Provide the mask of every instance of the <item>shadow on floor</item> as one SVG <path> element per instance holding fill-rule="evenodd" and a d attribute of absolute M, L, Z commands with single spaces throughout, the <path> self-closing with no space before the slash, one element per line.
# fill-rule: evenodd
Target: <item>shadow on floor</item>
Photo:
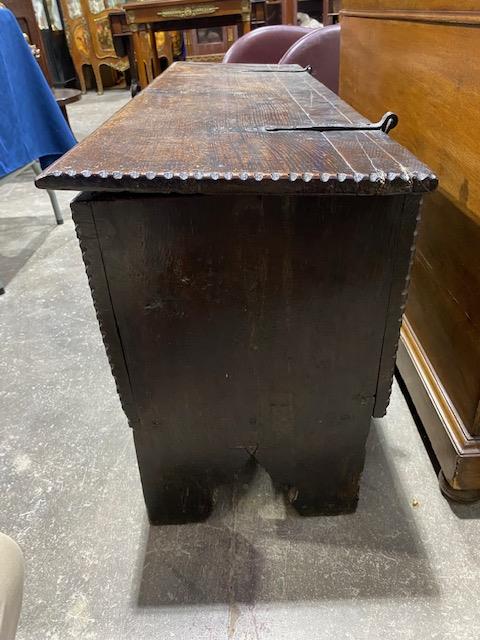
<path fill-rule="evenodd" d="M 422 596 L 435 597 L 439 592 L 407 501 L 386 458 L 376 431 L 377 426 L 372 426 L 366 469 L 362 483 L 359 508 L 354 515 L 310 518 L 302 518 L 273 491 L 268 475 L 259 468 L 249 482 L 240 477 L 233 487 L 221 487 L 212 516 L 205 523 L 152 527 L 147 526 L 145 548 L 140 554 L 134 591 L 135 607 L 269 601 L 331 600 Z"/>
<path fill-rule="evenodd" d="M 0 278 L 4 286 L 8 285 L 34 254 L 44 243 L 50 234 L 58 228 L 52 211 L 51 216 L 20 217 L 0 218 L 0 235 L 2 242 L 0 253 Z"/>
<path fill-rule="evenodd" d="M 449 505 L 451 510 L 458 518 L 467 520 L 470 519 L 480 519 L 480 500 L 474 503 L 466 504 L 458 503 L 448 500 Z"/>

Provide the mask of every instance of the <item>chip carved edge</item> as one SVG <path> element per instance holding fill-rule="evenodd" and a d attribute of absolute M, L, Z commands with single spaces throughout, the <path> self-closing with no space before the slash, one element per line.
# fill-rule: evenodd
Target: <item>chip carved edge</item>
<path fill-rule="evenodd" d="M 176 181 L 180 182 L 223 181 L 257 182 L 268 181 L 308 182 L 324 183 L 334 192 L 346 192 L 347 185 L 363 183 L 372 183 L 376 191 L 381 192 L 385 185 L 397 184 L 403 191 L 431 191 L 437 186 L 437 177 L 432 173 L 426 171 L 392 172 L 374 171 L 368 174 L 355 172 L 350 173 L 338 172 L 334 173 L 310 171 L 299 172 L 291 171 L 287 173 L 273 170 L 269 172 L 254 172 L 245 170 L 235 171 L 165 171 L 161 172 L 149 171 L 140 172 L 136 171 L 125 172 L 118 170 L 113 171 L 85 169 L 79 171 L 71 167 L 63 170 L 54 170 L 45 175 L 54 182 L 69 179 L 80 182 L 84 179 L 93 182 L 113 181 L 134 182 L 148 184 Z M 76 188 L 73 183 L 71 189 Z"/>
<path fill-rule="evenodd" d="M 413 222 L 413 230 L 410 234 L 408 230 L 409 223 L 407 218 L 406 222 L 407 228 L 404 232 L 405 238 L 404 242 L 409 242 L 408 251 L 408 260 L 405 275 L 400 284 L 401 288 L 397 294 L 393 294 L 390 304 L 399 309 L 399 314 L 392 321 L 391 334 L 393 339 L 389 340 L 381 357 L 381 368 L 383 361 L 384 373 L 383 388 L 380 399 L 377 397 L 373 413 L 374 417 L 382 417 L 385 413 L 389 405 L 391 396 L 397 356 L 402 324 L 408 298 L 408 292 L 415 256 L 419 227 L 422 216 L 422 199 L 418 202 L 406 203 L 406 207 L 416 207 L 416 213 Z M 402 269 L 401 264 L 398 268 Z"/>
<path fill-rule="evenodd" d="M 139 419 L 134 403 L 127 370 L 120 339 L 116 326 L 101 255 L 99 241 L 96 235 L 92 214 L 83 210 L 86 205 L 82 202 L 78 209 L 75 201 L 72 205 L 72 215 L 92 298 L 94 309 L 105 350 L 121 405 L 130 427 L 135 428 L 139 426 Z"/>

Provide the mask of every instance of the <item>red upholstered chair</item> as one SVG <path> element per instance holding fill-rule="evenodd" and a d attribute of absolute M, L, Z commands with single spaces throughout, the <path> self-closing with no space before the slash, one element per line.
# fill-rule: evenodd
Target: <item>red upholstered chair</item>
<path fill-rule="evenodd" d="M 223 62 L 252 63 L 265 63 L 298 64 L 302 66 L 311 66 L 313 76 L 333 91 L 338 94 L 339 75 L 340 25 L 334 25 L 312 30 L 301 27 L 278 25 L 261 28 L 248 33 L 235 42 L 225 56 Z"/>
<path fill-rule="evenodd" d="M 307 34 L 311 33 L 311 29 L 299 26 L 285 25 L 273 25 L 259 28 L 249 32 L 238 39 L 229 49 L 225 55 L 223 61 L 225 63 L 245 63 L 276 64 L 289 48 L 301 38 Z"/>
<path fill-rule="evenodd" d="M 303 67 L 310 65 L 312 68 L 312 75 L 331 90 L 338 95 L 339 83 L 340 34 L 340 25 L 333 25 L 311 31 L 306 35 L 292 45 L 279 61 L 280 64 L 298 64 Z"/>

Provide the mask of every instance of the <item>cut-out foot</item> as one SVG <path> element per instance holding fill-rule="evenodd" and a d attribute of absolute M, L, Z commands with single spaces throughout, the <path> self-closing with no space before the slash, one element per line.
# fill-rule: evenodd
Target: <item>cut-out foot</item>
<path fill-rule="evenodd" d="M 212 487 L 202 482 L 193 480 L 187 484 L 175 481 L 171 481 L 161 484 L 153 491 L 145 494 L 149 520 L 152 525 L 175 524 L 180 524 L 203 521 L 210 515 L 213 506 Z"/>
<path fill-rule="evenodd" d="M 358 490 L 347 496 L 337 495 L 326 495 L 312 489 L 303 490 L 292 487 L 287 490 L 286 495 L 288 501 L 301 516 L 309 517 L 329 515 L 338 515 L 347 514 L 355 512 L 358 502 Z"/>

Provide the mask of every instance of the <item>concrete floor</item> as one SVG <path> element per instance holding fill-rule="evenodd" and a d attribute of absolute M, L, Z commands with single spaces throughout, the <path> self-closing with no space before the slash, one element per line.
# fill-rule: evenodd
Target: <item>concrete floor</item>
<path fill-rule="evenodd" d="M 450 506 L 438 492 L 436 476 L 401 393 L 396 385 L 387 418 L 373 422 L 358 511 L 350 516 L 301 519 L 273 493 L 267 476 L 258 469 L 250 479 L 240 478 L 236 486 L 220 488 L 216 509 L 207 523 L 151 528 L 146 519 L 131 436 L 115 391 L 94 314 L 84 270 L 67 206 L 72 194 L 59 194 L 67 223 L 56 228 L 46 193 L 35 190 L 32 175 L 23 175 L 0 189 L 0 272 L 8 291 L 0 300 L 0 391 L 2 436 L 0 442 L 0 530 L 14 537 L 25 551 L 27 569 L 25 595 L 18 640 L 141 640 L 177 638 L 188 640 L 307 640 L 448 638 L 476 640 L 480 637 L 480 609 L 477 605 L 480 580 L 480 506 Z M 82 137 L 128 100 L 126 92 L 109 91 L 102 98 L 92 94 L 68 108 L 76 135 Z"/>

